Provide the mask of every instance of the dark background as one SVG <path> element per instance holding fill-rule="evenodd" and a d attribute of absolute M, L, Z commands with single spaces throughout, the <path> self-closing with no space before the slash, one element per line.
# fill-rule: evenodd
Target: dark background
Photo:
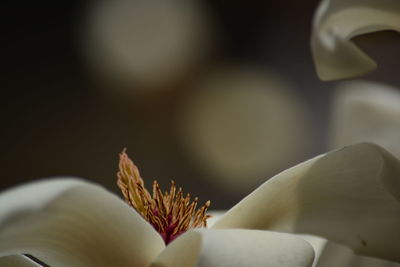
<path fill-rule="evenodd" d="M 214 209 L 228 208 L 248 193 L 248 190 L 233 193 L 215 186 L 202 177 L 214 175 L 201 170 L 187 155 L 176 134 L 175 127 L 177 107 L 193 81 L 189 78 L 183 82 L 170 85 L 168 90 L 146 93 L 140 92 L 127 95 L 109 94 L 87 65 L 81 40 L 85 14 L 91 1 L 42 2 L 32 3 L 3 4 L 2 58 L 3 72 L 1 83 L 1 108 L 0 158 L 1 166 L 0 190 L 24 182 L 50 176 L 78 176 L 101 183 L 112 191 L 118 192 L 115 182 L 119 152 L 126 147 L 150 185 L 150 180 L 157 178 L 165 187 L 173 177 L 187 191 L 203 200 L 212 199 Z M 308 148 L 296 162 L 287 162 L 287 167 L 327 150 L 326 135 L 329 129 L 329 108 L 335 82 L 320 82 L 315 73 L 309 46 L 312 16 L 318 1 L 227 1 L 204 1 L 213 19 L 218 38 L 215 52 L 202 69 L 222 62 L 231 61 L 272 68 L 298 89 L 298 93 L 310 111 L 310 118 L 314 135 Z M 382 67 L 366 77 L 400 86 L 398 74 L 399 36 L 392 33 L 380 33 L 358 38 L 357 42 L 375 58 Z"/>

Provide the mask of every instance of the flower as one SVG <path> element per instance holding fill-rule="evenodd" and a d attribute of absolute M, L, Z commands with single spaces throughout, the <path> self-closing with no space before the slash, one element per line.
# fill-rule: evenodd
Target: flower
<path fill-rule="evenodd" d="M 182 234 L 167 246 L 162 238 L 142 216 L 117 197 L 98 186 L 78 179 L 61 179 L 45 180 L 25 185 L 3 192 L 0 196 L 0 256 L 9 256 L 0 260 L 1 267 L 11 261 L 25 261 L 20 266 L 31 266 L 27 259 L 8 255 L 29 254 L 52 266 L 201 266 L 294 266 L 299 267 L 312 265 L 315 251 L 316 257 L 315 267 L 338 266 L 399 266 L 400 224 L 400 161 L 378 145 L 364 143 L 350 146 L 318 156 L 278 174 L 266 182 L 222 216 L 208 229 L 192 229 Z M 306 234 L 313 236 L 297 235 Z"/>
<path fill-rule="evenodd" d="M 313 24 L 313 31 L 311 41 L 312 51 L 318 76 L 323 80 L 334 80 L 355 77 L 370 72 L 376 68 L 376 63 L 350 40 L 359 35 L 380 31 L 388 30 L 392 30 L 400 32 L 400 1 L 384 0 L 322 0 L 315 14 Z"/>

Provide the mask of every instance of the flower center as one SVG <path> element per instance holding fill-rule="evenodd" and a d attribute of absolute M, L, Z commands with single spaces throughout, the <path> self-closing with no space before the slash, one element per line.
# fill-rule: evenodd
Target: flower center
<path fill-rule="evenodd" d="M 183 195 L 182 188 L 176 189 L 175 181 L 171 181 L 171 186 L 169 191 L 162 192 L 157 181 L 153 181 L 152 196 L 147 190 L 136 166 L 128 156 L 124 150 L 120 155 L 118 178 L 117 185 L 121 190 L 126 202 L 132 207 L 159 232 L 167 245 L 181 234 L 190 229 L 207 226 L 207 219 L 212 216 L 206 214 L 207 210 L 210 205 L 210 201 L 208 201 L 201 207 L 197 209 L 198 200 L 196 196 L 192 202 L 189 194 Z"/>

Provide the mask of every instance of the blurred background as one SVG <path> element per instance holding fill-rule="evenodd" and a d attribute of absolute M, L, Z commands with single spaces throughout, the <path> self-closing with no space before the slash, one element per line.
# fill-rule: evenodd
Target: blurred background
<path fill-rule="evenodd" d="M 328 150 L 351 142 L 383 140 L 388 150 L 398 139 L 400 128 L 398 102 L 389 105 L 379 97 L 381 82 L 390 87 L 388 99 L 395 99 L 399 93 L 399 34 L 384 32 L 357 37 L 355 42 L 378 62 L 378 70 L 362 78 L 376 83 L 321 82 L 316 75 L 309 46 L 313 13 L 320 1 L 202 0 L 112 0 L 84 1 L 9 3 L 3 9 L 4 22 L 1 91 L 1 167 L 0 190 L 23 182 L 54 176 L 78 176 L 102 184 L 110 190 L 119 193 L 116 183 L 119 153 L 125 148 L 140 170 L 148 186 L 156 178 L 165 189 L 171 179 L 202 201 L 212 200 L 212 210 L 229 208 L 267 179 L 287 168 Z M 358 100 L 365 86 L 379 92 Z M 351 101 L 347 101 L 348 90 Z"/>

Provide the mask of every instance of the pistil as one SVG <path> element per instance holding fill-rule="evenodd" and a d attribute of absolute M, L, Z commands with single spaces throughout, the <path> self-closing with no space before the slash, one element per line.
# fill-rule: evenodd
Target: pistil
<path fill-rule="evenodd" d="M 181 187 L 177 189 L 174 181 L 171 181 L 171 188 L 163 193 L 157 181 L 153 181 L 152 194 L 149 193 L 145 187 L 144 182 L 140 175 L 138 168 L 128 156 L 125 149 L 120 155 L 118 178 L 117 184 L 121 190 L 126 202 L 131 206 L 159 232 L 166 244 L 168 244 L 181 234 L 190 229 L 207 226 L 207 219 L 211 216 L 206 214 L 207 210 L 210 205 L 210 201 L 208 201 L 201 207 L 197 209 L 198 201 L 197 197 L 192 200 L 190 194 L 184 195 Z"/>

